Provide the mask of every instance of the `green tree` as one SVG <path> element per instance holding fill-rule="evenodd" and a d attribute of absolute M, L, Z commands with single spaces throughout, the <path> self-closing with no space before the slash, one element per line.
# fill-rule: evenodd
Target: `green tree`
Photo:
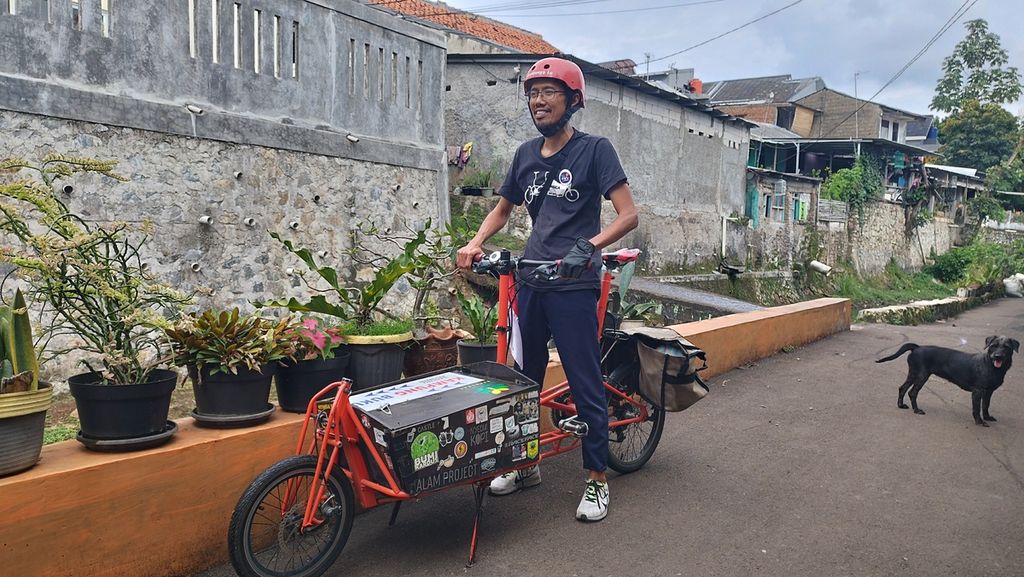
<path fill-rule="evenodd" d="M 977 101 L 982 104 L 1001 104 L 1016 101 L 1022 94 L 1021 76 L 1016 67 L 1006 67 L 1009 53 L 1001 46 L 999 36 L 988 31 L 987 22 L 980 18 L 966 23 L 967 36 L 956 45 L 953 53 L 943 61 L 943 76 L 938 82 L 935 95 L 930 105 L 930 109 L 955 114 L 962 110 L 967 101 Z"/>
<path fill-rule="evenodd" d="M 1010 157 L 1019 139 L 1019 128 L 1017 119 L 1009 112 L 997 104 L 992 103 L 980 104 L 974 100 L 964 102 L 963 109 L 944 120 L 940 125 L 940 138 L 942 145 L 939 151 L 944 157 L 944 164 L 974 168 L 985 171 Z"/>

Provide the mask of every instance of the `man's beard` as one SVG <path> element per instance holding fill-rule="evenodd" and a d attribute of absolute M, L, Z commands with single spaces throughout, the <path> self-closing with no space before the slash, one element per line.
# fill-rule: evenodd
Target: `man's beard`
<path fill-rule="evenodd" d="M 573 107 L 569 107 L 559 121 L 545 127 L 540 126 L 531 112 L 531 117 L 538 131 L 545 137 L 552 137 L 564 128 L 578 108 Z"/>

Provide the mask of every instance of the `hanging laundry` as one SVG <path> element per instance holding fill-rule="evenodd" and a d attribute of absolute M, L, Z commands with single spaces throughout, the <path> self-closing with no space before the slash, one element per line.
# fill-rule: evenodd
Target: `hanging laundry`
<path fill-rule="evenodd" d="M 468 142 L 463 144 L 461 152 L 459 157 L 459 161 L 458 165 L 460 168 L 465 167 L 468 163 L 472 154 L 473 144 L 472 142 Z"/>

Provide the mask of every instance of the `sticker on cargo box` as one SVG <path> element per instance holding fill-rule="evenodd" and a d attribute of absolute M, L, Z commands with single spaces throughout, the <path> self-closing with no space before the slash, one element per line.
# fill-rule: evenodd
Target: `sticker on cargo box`
<path fill-rule="evenodd" d="M 375 427 L 374 426 L 373 430 L 376 443 L 386 448 L 387 445 L 383 431 Z"/>
<path fill-rule="evenodd" d="M 479 459 L 490 456 L 496 454 L 497 450 L 496 448 L 492 448 L 484 451 L 478 452 L 474 455 L 474 459 Z"/>
<path fill-rule="evenodd" d="M 444 430 L 438 435 L 439 439 L 439 443 L 440 447 L 445 447 L 450 444 L 454 441 L 454 433 L 448 430 Z"/>
<path fill-rule="evenodd" d="M 464 429 L 461 427 L 457 427 L 454 431 L 454 437 L 456 441 L 460 441 L 464 439 L 465 433 Z"/>
<path fill-rule="evenodd" d="M 394 405 L 482 382 L 482 379 L 463 374 L 447 372 L 438 375 L 409 381 L 383 388 L 352 395 L 350 401 L 353 407 L 365 412 L 369 412 L 388 405 Z"/>
<path fill-rule="evenodd" d="M 467 409 L 465 412 L 465 421 L 467 425 L 474 424 L 476 421 L 475 417 L 476 413 L 476 409 Z"/>
<path fill-rule="evenodd" d="M 519 401 L 515 404 L 514 413 L 517 419 L 520 423 L 534 421 L 539 418 L 539 401 L 536 399 L 525 399 Z"/>
<path fill-rule="evenodd" d="M 503 394 L 511 388 L 507 385 L 498 383 L 486 383 L 477 390 L 482 393 L 493 395 L 499 395 Z"/>
<path fill-rule="evenodd" d="M 525 443 L 517 443 L 512 445 L 511 450 L 512 461 L 517 461 L 525 459 L 527 454 L 526 447 Z"/>
<path fill-rule="evenodd" d="M 502 432 L 498 432 L 495 436 L 495 442 L 499 447 L 504 443 L 505 439 L 505 434 Z"/>
<path fill-rule="evenodd" d="M 491 457 L 486 459 L 480 463 L 480 467 L 481 471 L 486 472 L 493 471 L 497 463 L 495 458 Z"/>
<path fill-rule="evenodd" d="M 533 459 L 538 456 L 539 442 L 537 439 L 528 441 L 527 446 L 527 455 L 529 459 Z"/>
<path fill-rule="evenodd" d="M 511 408 L 511 403 L 507 402 L 493 406 L 490 410 L 490 415 L 501 415 L 507 413 Z"/>
<path fill-rule="evenodd" d="M 438 463 L 438 470 L 445 468 L 449 468 L 453 466 L 455 462 L 455 457 L 452 455 L 450 455 L 443 460 Z"/>
<path fill-rule="evenodd" d="M 521 433 L 524 435 L 530 435 L 538 433 L 539 429 L 539 423 L 533 422 L 535 423 L 526 423 L 521 426 Z"/>
<path fill-rule="evenodd" d="M 454 450 L 454 454 L 457 459 L 460 459 L 466 455 L 468 451 L 468 444 L 464 441 L 460 441 L 455 444 Z"/>
<path fill-rule="evenodd" d="M 495 417 L 489 420 L 489 432 L 493 434 L 499 432 L 503 430 L 503 419 L 500 417 Z"/>
<path fill-rule="evenodd" d="M 427 474 L 420 477 L 416 478 L 410 491 L 414 494 L 438 488 L 455 483 L 469 480 L 477 476 L 479 472 L 477 463 L 473 462 L 459 468 L 450 468 L 444 469 L 432 474 Z"/>
<path fill-rule="evenodd" d="M 411 455 L 413 459 L 414 470 L 417 471 L 429 466 L 436 465 L 439 461 L 438 457 L 439 443 L 438 436 L 429 431 L 425 431 L 416 436 L 411 446 Z"/>
<path fill-rule="evenodd" d="M 478 423 L 485 423 L 488 419 L 488 410 L 486 405 L 475 408 L 475 421 Z"/>

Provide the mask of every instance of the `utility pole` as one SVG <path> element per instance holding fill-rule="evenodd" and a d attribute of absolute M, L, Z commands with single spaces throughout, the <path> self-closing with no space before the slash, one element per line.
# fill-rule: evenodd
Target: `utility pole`
<path fill-rule="evenodd" d="M 855 105 L 857 108 L 853 109 L 853 133 L 855 138 L 859 140 L 860 138 L 860 100 L 857 96 L 857 77 L 861 75 L 858 71 L 853 74 L 853 98 L 857 101 Z"/>
<path fill-rule="evenodd" d="M 856 102 L 855 115 L 855 138 L 859 141 L 859 115 L 860 105 L 858 95 L 857 86 L 857 82 L 859 75 L 864 71 L 856 71 L 854 74 L 854 94 Z"/>

